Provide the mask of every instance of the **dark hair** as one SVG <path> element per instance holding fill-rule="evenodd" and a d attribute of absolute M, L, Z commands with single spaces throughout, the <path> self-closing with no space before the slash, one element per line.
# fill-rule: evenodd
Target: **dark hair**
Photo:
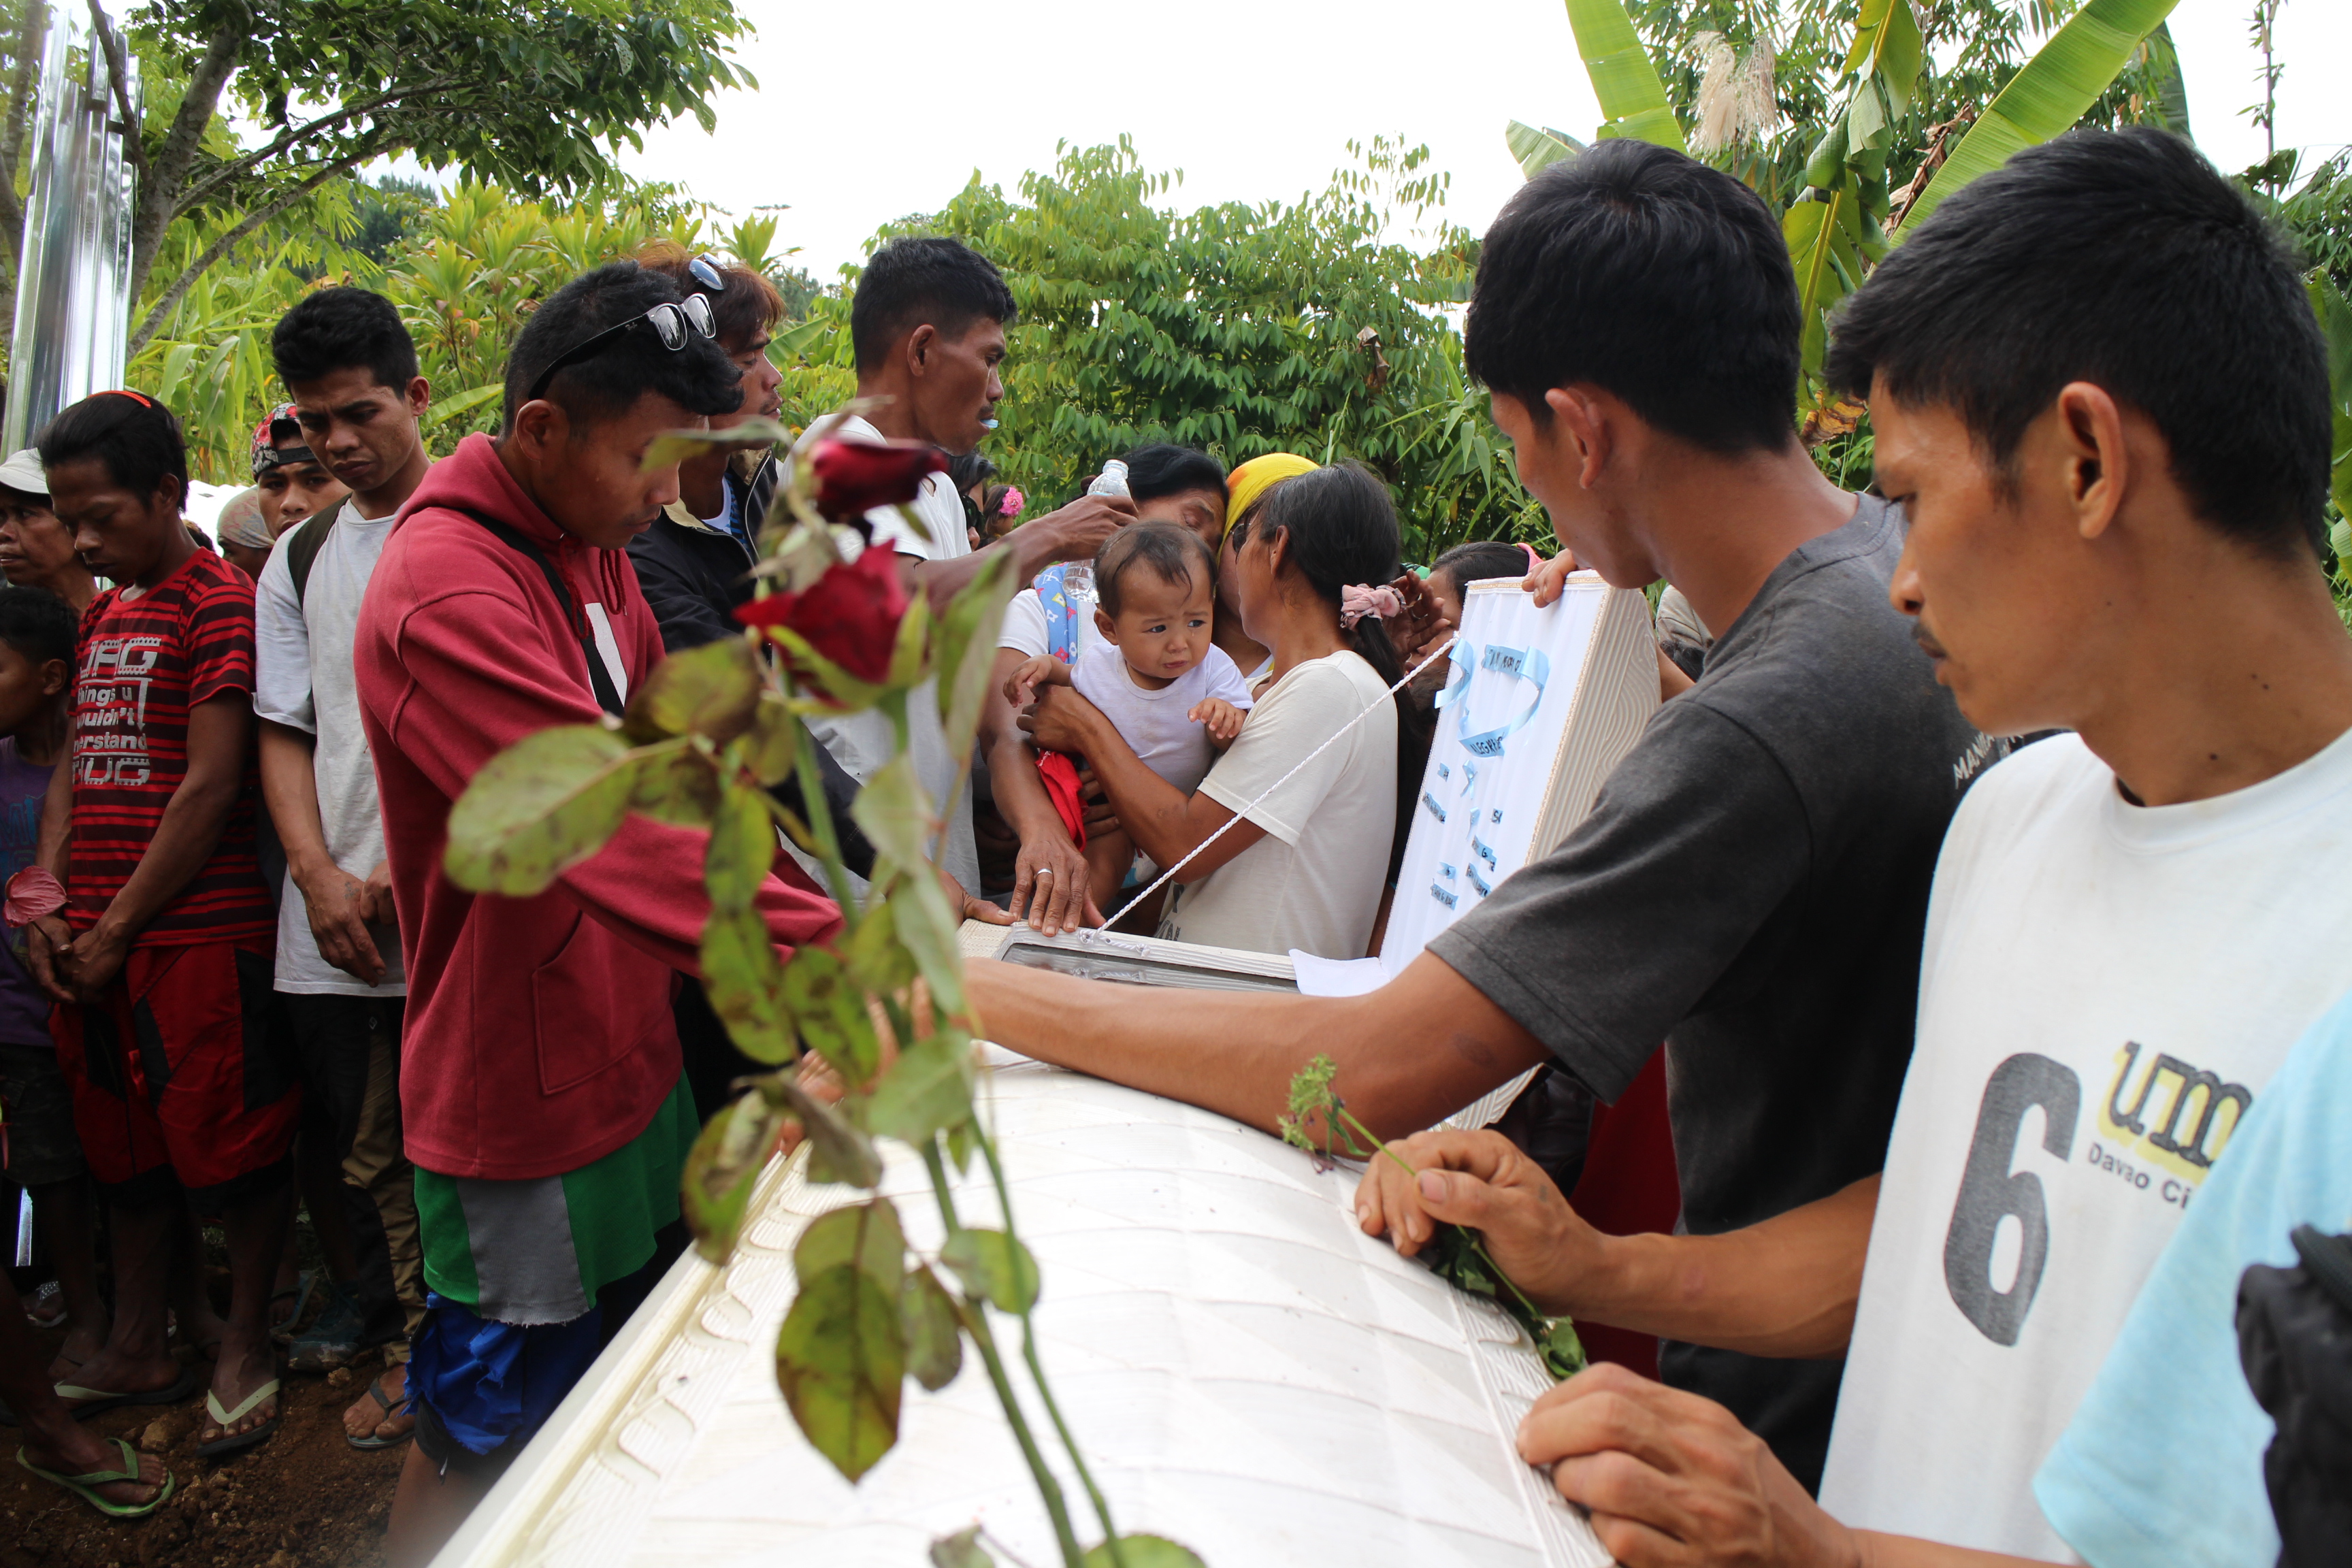
<path fill-rule="evenodd" d="M 1478 541 L 1457 545 L 1442 553 L 1430 566 L 1431 577 L 1442 571 L 1448 574 L 1457 587 L 1477 581 L 1503 577 L 1523 579 L 1532 569 L 1528 552 L 1519 545 L 1496 541 Z"/>
<path fill-rule="evenodd" d="M 694 415 L 732 414 L 740 403 L 740 374 L 716 341 L 689 331 L 680 350 L 668 350 L 650 329 L 621 332 L 593 357 L 565 366 L 554 375 L 544 394 L 579 424 L 592 425 L 624 415 L 647 394 L 664 396 Z M 663 273 L 625 259 L 598 267 L 567 283 L 541 304 L 519 333 L 509 351 L 505 375 L 504 428 L 510 430 L 532 384 L 547 367 L 572 347 L 607 327 L 642 316 L 654 306 L 683 298 L 674 282 Z"/>
<path fill-rule="evenodd" d="M 1549 420 L 1546 393 L 1578 382 L 1591 383 L 1619 396 L 1651 426 L 1721 454 L 1779 447 L 1792 439 L 1801 358 L 1801 320 L 1793 272 L 1782 230 L 1758 195 L 1737 179 L 1672 151 L 1636 140 L 1614 138 L 1540 174 L 1511 198 L 1485 237 L 1465 331 L 1465 363 L 1474 378 L 1524 403 L 1538 421 Z"/>
<path fill-rule="evenodd" d="M 1120 611 L 1120 587 L 1127 574 L 1139 564 L 1147 564 L 1168 584 L 1214 584 L 1215 562 L 1204 540 L 1189 529 L 1167 521 L 1144 521 L 1122 527 L 1102 545 L 1094 560 L 1095 583 L 1101 607 L 1115 617 Z"/>
<path fill-rule="evenodd" d="M 926 321 L 949 337 L 961 337 L 975 321 L 984 318 L 1010 325 L 1017 314 L 1012 294 L 995 266 L 956 238 L 921 237 L 896 238 L 879 248 L 868 261 L 856 286 L 851 308 L 851 332 L 856 367 L 862 373 L 877 367 L 895 342 Z"/>
<path fill-rule="evenodd" d="M 184 503 L 189 487 L 186 450 L 180 423 L 165 406 L 138 393 L 111 391 L 94 394 L 60 411 L 34 438 L 46 470 L 89 457 L 100 460 L 112 480 L 138 496 L 152 496 L 166 477 L 177 481 L 180 501 Z"/>
<path fill-rule="evenodd" d="M 306 296 L 283 316 L 273 330 L 270 347 L 278 375 L 290 387 L 348 368 L 366 368 L 378 384 L 400 392 L 418 374 L 418 360 L 412 336 L 391 300 L 380 294 L 355 287 L 338 286 L 320 289 Z"/>
<path fill-rule="evenodd" d="M 758 332 L 772 330 L 786 312 L 785 300 L 772 280 L 754 269 L 712 258 L 726 287 L 721 293 L 709 294 L 719 342 L 731 353 L 746 351 Z M 667 236 L 651 240 L 639 248 L 635 258 L 642 267 L 668 276 L 683 295 L 699 287 L 688 268 L 698 255 Z"/>
<path fill-rule="evenodd" d="M 1197 491 L 1213 491 L 1222 494 L 1227 489 L 1224 467 L 1203 451 L 1173 444 L 1154 442 L 1136 448 L 1126 455 L 1130 498 L 1138 503 Z"/>
<path fill-rule="evenodd" d="M 2168 447 L 2171 472 L 2205 521 L 2258 549 L 2288 557 L 2319 545 L 2330 472 L 2331 419 L 2326 344 L 2289 247 L 2242 194 L 2187 143 L 2154 129 L 2076 133 L 2021 153 L 1945 201 L 1838 314 L 1825 368 L 1833 386 L 1864 396 L 1876 384 L 1896 400 L 1950 406 L 2012 494 L 2017 450 L 2024 432 L 2070 381 L 2092 382 L 2151 418 Z"/>
<path fill-rule="evenodd" d="M 44 589 L 18 585 L 0 588 L 0 641 L 37 663 L 60 659 L 71 668 L 76 658 L 79 618 L 68 601 Z"/>
<path fill-rule="evenodd" d="M 1289 539 L 1288 561 L 1318 595 L 1337 606 L 1347 585 L 1378 586 L 1391 583 L 1400 574 L 1400 528 L 1387 486 L 1367 469 L 1346 461 L 1289 478 L 1273 485 L 1252 509 L 1253 541 L 1270 541 L 1277 531 Z M 1397 807 L 1388 876 L 1394 878 L 1408 837 L 1433 727 L 1400 688 L 1392 697 L 1398 715 Z M 1388 685 L 1394 686 L 1404 677 L 1402 662 L 1381 618 L 1365 615 L 1347 633 L 1352 647 Z"/>
<path fill-rule="evenodd" d="M 946 472 L 951 488 L 960 495 L 967 491 L 976 483 L 994 478 L 998 471 L 991 459 L 976 451 L 949 457 Z"/>

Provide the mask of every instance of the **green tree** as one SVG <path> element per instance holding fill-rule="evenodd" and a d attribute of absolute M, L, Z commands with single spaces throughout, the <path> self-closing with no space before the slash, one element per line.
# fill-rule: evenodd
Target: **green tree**
<path fill-rule="evenodd" d="M 646 127 L 688 113 L 710 129 L 712 94 L 752 79 L 728 54 L 746 26 L 724 0 L 342 0 L 338 5 L 255 5 L 247 0 L 144 0 L 110 43 L 136 51 L 142 63 L 144 136 L 132 151 L 138 182 L 131 287 L 144 307 L 133 319 L 133 353 L 160 330 L 183 294 L 226 255 L 371 161 L 400 153 L 528 195 L 610 195 L 626 185 L 612 157 Z M 48 0 L 18 0 L 5 42 L 7 100 L 0 109 L 0 223 L 13 258 L 22 228 L 14 190 Z M 207 242 L 195 247 L 173 243 L 173 226 L 200 219 Z M 247 142 L 232 133 L 226 115 L 252 129 Z M 169 258 L 160 289 L 147 289 L 152 272 Z"/>
<path fill-rule="evenodd" d="M 1529 505 L 1483 421 L 1484 396 L 1465 385 L 1448 309 L 1465 298 L 1475 247 L 1466 231 L 1442 221 L 1446 176 L 1429 170 L 1426 150 L 1374 140 L 1322 192 L 1297 202 L 1179 208 L 1171 202 L 1181 175 L 1148 171 L 1127 141 L 1111 146 L 1064 149 L 1054 171 L 1024 176 L 1014 195 L 974 180 L 940 213 L 908 219 L 883 232 L 942 232 L 963 239 L 1003 268 L 1019 308 L 993 458 L 1013 482 L 1045 500 L 1070 494 L 1106 459 L 1150 440 L 1202 447 L 1229 465 L 1276 449 L 1365 462 L 1388 479 L 1399 496 L 1409 552 L 1421 559 L 1464 537 L 1513 532 L 1526 521 Z M 843 400 L 855 385 L 845 316 L 853 269 L 839 291 L 815 302 L 806 326 L 785 336 L 787 417 L 800 423 Z"/>

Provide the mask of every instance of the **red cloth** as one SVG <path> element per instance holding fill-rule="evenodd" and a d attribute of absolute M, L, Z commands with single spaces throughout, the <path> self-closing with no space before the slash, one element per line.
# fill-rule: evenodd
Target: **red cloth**
<path fill-rule="evenodd" d="M 96 1004 L 56 1007 L 51 1024 L 60 1068 L 73 1096 L 77 1132 L 94 1177 L 106 1189 L 144 1187 L 138 1180 L 168 1168 L 205 1211 L 216 1213 L 220 1200 L 288 1159 L 301 1102 L 297 1081 L 270 1042 L 266 1026 L 247 1011 L 269 1006 L 274 938 L 238 942 L 134 947 Z"/>
<path fill-rule="evenodd" d="M 1065 752 L 1047 751 L 1038 755 L 1038 768 L 1049 797 L 1076 848 L 1084 848 L 1086 843 L 1082 787 L 1076 760 Z"/>
<path fill-rule="evenodd" d="M 660 636 L 625 552 L 583 546 L 544 514 L 506 468 L 488 437 L 474 435 L 428 473 L 386 543 L 362 609 L 353 658 L 364 725 L 379 784 L 392 882 L 409 984 L 400 1080 L 405 1150 L 416 1164 L 446 1175 L 517 1181 L 572 1172 L 612 1152 L 644 1130 L 680 1075 L 680 1051 L 670 1009 L 674 972 L 695 973 L 709 904 L 701 872 L 708 834 L 632 815 L 604 849 L 530 900 L 466 893 L 446 880 L 441 868 L 449 805 L 488 759 L 543 727 L 598 721 L 579 635 L 538 566 L 453 505 L 499 520 L 541 545 L 562 574 L 577 606 L 603 605 L 631 690 L 664 656 Z M 837 909 L 782 857 L 757 901 L 778 946 L 829 940 L 841 929 Z"/>
<path fill-rule="evenodd" d="M 1665 1050 L 1656 1051 L 1614 1105 L 1596 1105 L 1585 1163 L 1570 1202 L 1579 1215 L 1606 1235 L 1626 1235 L 1671 1232 L 1679 1217 L 1680 1201 L 1665 1086 Z M 1657 1338 L 1579 1320 L 1577 1331 L 1591 1360 L 1615 1362 L 1654 1380 L 1657 1375 Z"/>
<path fill-rule="evenodd" d="M 250 578 L 207 550 L 197 550 L 162 584 L 126 602 L 116 586 L 96 596 L 82 617 L 73 700 L 73 779 L 68 920 L 76 932 L 90 930 L 143 859 L 166 807 L 186 776 L 190 709 L 226 693 L 250 703 L 256 668 L 254 591 Z M 275 936 L 278 920 L 257 870 L 254 816 L 259 795 L 257 753 L 248 749 L 242 788 L 208 859 L 133 939 L 139 947 L 235 942 Z"/>

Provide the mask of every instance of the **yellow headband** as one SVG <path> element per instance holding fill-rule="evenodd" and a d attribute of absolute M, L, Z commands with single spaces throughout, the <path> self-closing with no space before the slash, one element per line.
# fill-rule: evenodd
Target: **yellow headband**
<path fill-rule="evenodd" d="M 1292 453 L 1276 452 L 1254 458 L 1234 468 L 1227 480 L 1229 498 L 1225 524 L 1227 532 L 1277 482 L 1317 469 L 1320 465 Z"/>

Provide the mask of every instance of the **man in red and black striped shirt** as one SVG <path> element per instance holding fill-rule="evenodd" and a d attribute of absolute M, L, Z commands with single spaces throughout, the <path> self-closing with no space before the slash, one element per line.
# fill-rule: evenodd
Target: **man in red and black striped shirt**
<path fill-rule="evenodd" d="M 262 1440 L 278 1423 L 277 1384 L 267 1318 L 272 1277 L 289 1220 L 289 1153 L 300 1094 L 268 1031 L 276 920 L 255 860 L 256 763 L 251 707 L 255 672 L 254 589 L 240 571 L 193 543 L 179 517 L 187 482 L 184 446 L 173 416 L 140 394 L 102 393 L 66 409 L 37 437 L 54 507 L 85 563 L 116 584 L 93 601 L 81 620 L 70 767 L 57 769 L 44 809 L 39 864 L 66 886 L 67 905 L 32 928 L 27 952 L 36 975 L 59 1002 L 52 1025 L 86 1156 L 111 1209 L 117 1308 L 109 1344 L 58 1392 L 77 1406 L 176 1403 L 191 1388 L 163 1344 L 165 1281 L 182 1192 L 223 1223 L 229 1247 L 233 1297 L 211 1383 L 199 1450 L 211 1458 Z"/>

